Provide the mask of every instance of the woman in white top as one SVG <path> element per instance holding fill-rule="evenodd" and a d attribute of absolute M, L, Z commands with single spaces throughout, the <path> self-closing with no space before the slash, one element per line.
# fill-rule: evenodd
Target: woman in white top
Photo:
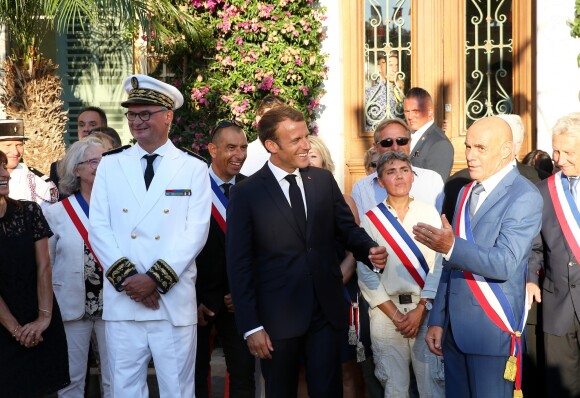
<path fill-rule="evenodd" d="M 110 380 L 105 337 L 105 325 L 102 319 L 103 299 L 103 271 L 83 235 L 87 236 L 90 198 L 97 167 L 104 152 L 109 148 L 97 137 L 88 137 L 73 144 L 58 166 L 60 192 L 70 197 L 51 206 L 46 210 L 45 215 L 54 235 L 49 239 L 53 286 L 56 297 L 60 305 L 67 338 L 71 384 L 58 392 L 58 397 L 83 397 L 89 348 L 93 331 L 96 335 L 100 360 L 103 398 L 110 397 Z"/>
<path fill-rule="evenodd" d="M 411 362 L 421 397 L 444 397 L 443 367 L 441 359 L 429 352 L 425 339 L 429 311 L 437 289 L 441 271 L 441 255 L 413 240 L 412 227 L 420 221 L 436 225 L 441 225 L 440 217 L 435 207 L 416 200 L 408 194 L 415 176 L 408 155 L 398 151 L 383 154 L 379 159 L 377 165 L 378 182 L 387 192 L 386 200 L 367 212 L 361 221 L 361 225 L 378 244 L 387 248 L 388 254 L 387 263 L 382 274 L 374 273 L 365 266 L 358 266 L 359 285 L 370 306 L 371 338 L 376 376 L 385 388 L 385 398 L 409 398 L 410 370 Z"/>

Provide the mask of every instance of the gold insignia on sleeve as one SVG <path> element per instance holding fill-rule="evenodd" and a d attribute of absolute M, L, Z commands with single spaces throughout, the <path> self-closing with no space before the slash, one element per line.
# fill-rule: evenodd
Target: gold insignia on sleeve
<path fill-rule="evenodd" d="M 154 280 L 155 280 L 158 286 L 158 290 L 163 294 L 167 293 L 179 280 L 178 276 L 170 266 L 164 260 L 160 259 L 154 263 L 154 264 L 146 273 Z"/>
<path fill-rule="evenodd" d="M 134 264 L 125 257 L 118 259 L 107 271 L 106 276 L 107 278 L 118 292 L 122 292 L 124 290 L 122 284 L 127 278 L 133 275 L 137 274 L 137 272 Z"/>

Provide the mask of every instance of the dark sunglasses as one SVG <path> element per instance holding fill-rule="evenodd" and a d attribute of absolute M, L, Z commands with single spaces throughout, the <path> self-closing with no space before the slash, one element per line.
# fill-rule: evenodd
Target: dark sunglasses
<path fill-rule="evenodd" d="M 371 168 L 375 168 L 377 167 L 377 163 L 376 161 L 372 161 L 371 163 L 370 161 L 369 167 Z"/>
<path fill-rule="evenodd" d="M 378 142 L 377 142 L 381 147 L 386 148 L 391 147 L 396 140 L 397 145 L 402 146 L 408 144 L 410 138 L 406 137 L 398 137 L 394 140 L 391 138 L 387 138 Z"/>
<path fill-rule="evenodd" d="M 224 128 L 230 127 L 232 126 L 236 126 L 242 129 L 243 129 L 243 125 L 240 123 L 234 120 L 220 120 L 222 121 L 218 121 L 209 134 L 213 137 L 218 130 Z"/>

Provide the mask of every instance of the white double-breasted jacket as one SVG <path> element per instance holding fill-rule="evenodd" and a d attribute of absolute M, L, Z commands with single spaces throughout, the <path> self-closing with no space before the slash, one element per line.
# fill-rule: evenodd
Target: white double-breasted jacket
<path fill-rule="evenodd" d="M 204 246 L 208 235 L 211 207 L 211 198 L 207 164 L 179 149 L 169 142 L 167 151 L 161 159 L 150 186 L 146 191 L 139 152 L 136 145 L 120 152 L 104 156 L 98 168 L 91 198 L 89 240 L 106 273 L 109 267 L 121 258 L 125 257 L 134 264 L 138 273 L 145 273 L 160 259 L 169 265 L 179 280 L 166 294 L 162 294 L 159 302 L 160 308 L 154 311 L 132 300 L 123 291 L 118 292 L 109 281 L 105 281 L 103 319 L 108 321 L 123 320 L 167 320 L 174 326 L 192 325 L 197 322 L 195 287 L 196 271 L 195 258 Z"/>

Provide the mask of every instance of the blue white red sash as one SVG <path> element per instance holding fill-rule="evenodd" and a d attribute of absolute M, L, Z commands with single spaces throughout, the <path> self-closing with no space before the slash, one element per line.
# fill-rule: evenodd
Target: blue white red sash
<path fill-rule="evenodd" d="M 78 192 L 73 196 L 68 197 L 62 200 L 62 203 L 65 210 L 79 233 L 85 244 L 92 254 L 94 259 L 98 266 L 102 269 L 102 267 L 89 242 L 87 228 L 89 220 L 88 217 L 89 211 L 88 205 L 82 196 Z M 76 200 L 71 200 L 73 198 Z"/>
<path fill-rule="evenodd" d="M 423 255 L 414 241 L 395 217 L 389 211 L 383 202 L 376 207 L 366 213 L 367 216 L 397 256 L 419 286 L 423 289 L 427 275 L 429 272 L 429 268 Z"/>
<path fill-rule="evenodd" d="M 218 224 L 224 233 L 226 233 L 226 209 L 228 204 L 228 200 L 225 195 L 217 184 L 214 180 L 210 174 L 210 179 L 212 191 L 212 204 L 211 213 L 215 220 Z"/>
<path fill-rule="evenodd" d="M 577 259 L 580 259 L 580 213 L 576 204 L 570 192 L 568 179 L 561 171 L 551 176 L 547 180 L 550 195 L 556 215 L 566 241 L 572 252 Z"/>
<path fill-rule="evenodd" d="M 493 323 L 505 332 L 512 335 L 510 353 L 510 359 L 508 363 L 512 362 L 515 367 L 515 384 L 515 397 L 521 393 L 521 362 L 522 358 L 521 353 L 522 348 L 521 343 L 521 334 L 526 322 L 527 314 L 528 299 L 526 290 L 524 285 L 522 288 L 525 293 L 525 301 L 520 321 L 517 326 L 513 311 L 509 302 L 499 283 L 491 281 L 484 277 L 463 270 L 464 277 L 469 287 L 482 309 Z M 474 242 L 470 224 L 468 205 L 470 194 L 475 182 L 471 182 L 465 188 L 461 197 L 455 227 L 455 235 L 468 241 Z"/>

